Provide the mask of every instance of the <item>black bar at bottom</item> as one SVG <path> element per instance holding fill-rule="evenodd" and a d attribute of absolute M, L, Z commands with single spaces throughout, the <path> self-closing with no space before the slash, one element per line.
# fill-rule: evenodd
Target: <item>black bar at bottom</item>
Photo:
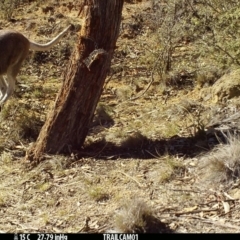
<path fill-rule="evenodd" d="M 79 239 L 83 240 L 88 238 L 88 240 L 90 235 L 92 239 L 100 240 L 140 240 L 139 234 L 114 234 L 116 233 L 111 234 L 107 233 L 101 234 L 54 234 L 48 233 L 28 234 L 19 233 L 15 234 L 0 234 L 0 239 L 9 240 L 74 240 Z M 144 239 L 144 237 L 142 238 L 140 239 Z"/>

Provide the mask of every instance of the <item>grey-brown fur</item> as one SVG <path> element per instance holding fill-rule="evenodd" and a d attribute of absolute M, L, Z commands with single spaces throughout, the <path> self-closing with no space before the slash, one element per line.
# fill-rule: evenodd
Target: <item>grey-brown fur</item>
<path fill-rule="evenodd" d="M 69 26 L 64 30 L 57 36 L 51 41 L 45 44 L 39 44 L 29 40 L 23 35 L 17 31 L 9 30 L 0 30 L 0 104 L 6 101 L 13 93 L 15 87 L 16 77 L 19 72 L 21 67 L 24 60 L 28 55 L 29 49 L 37 51 L 44 51 L 48 50 L 58 42 L 64 34 L 68 31 L 71 26 Z M 7 75 L 6 79 L 3 78 L 3 75 Z"/>

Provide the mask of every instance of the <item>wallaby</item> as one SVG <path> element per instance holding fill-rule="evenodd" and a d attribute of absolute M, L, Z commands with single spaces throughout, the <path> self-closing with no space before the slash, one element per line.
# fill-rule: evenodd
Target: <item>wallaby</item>
<path fill-rule="evenodd" d="M 59 42 L 59 41 L 63 36 L 71 27 L 73 25 L 70 25 L 60 33 L 51 41 L 45 44 L 41 44 L 31 41 L 19 32 L 11 30 L 0 30 L 0 104 L 6 102 L 8 98 L 12 95 L 14 90 L 16 81 L 16 77 L 19 72 L 21 67 L 24 60 L 28 56 L 29 50 L 42 51 L 46 51 Z M 3 76 L 5 74 L 8 76 L 5 80 Z"/>

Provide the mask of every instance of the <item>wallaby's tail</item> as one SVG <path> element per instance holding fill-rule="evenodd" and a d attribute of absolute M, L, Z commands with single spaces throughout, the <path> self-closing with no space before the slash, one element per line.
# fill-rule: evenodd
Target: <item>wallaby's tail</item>
<path fill-rule="evenodd" d="M 33 42 L 34 41 L 29 41 L 30 43 L 30 48 L 31 50 L 40 51 L 46 51 L 50 49 L 52 47 L 59 42 L 59 41 L 64 35 L 72 26 L 73 25 L 70 25 L 65 29 L 52 40 L 49 42 L 45 44 L 41 44 Z"/>

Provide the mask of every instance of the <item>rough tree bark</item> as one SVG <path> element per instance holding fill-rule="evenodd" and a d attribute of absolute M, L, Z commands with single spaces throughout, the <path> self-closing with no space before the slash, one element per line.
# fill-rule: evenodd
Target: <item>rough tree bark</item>
<path fill-rule="evenodd" d="M 29 150 L 26 155 L 27 160 L 40 162 L 44 153 L 56 154 L 70 151 L 73 149 L 80 149 L 86 137 L 98 102 L 101 95 L 105 79 L 108 72 L 119 32 L 121 18 L 121 14 L 124 0 L 85 0 L 81 2 L 79 17 L 83 23 L 79 35 L 78 41 L 72 54 L 63 84 L 56 98 L 54 107 L 49 114 L 45 123 L 41 130 L 36 142 Z"/>

